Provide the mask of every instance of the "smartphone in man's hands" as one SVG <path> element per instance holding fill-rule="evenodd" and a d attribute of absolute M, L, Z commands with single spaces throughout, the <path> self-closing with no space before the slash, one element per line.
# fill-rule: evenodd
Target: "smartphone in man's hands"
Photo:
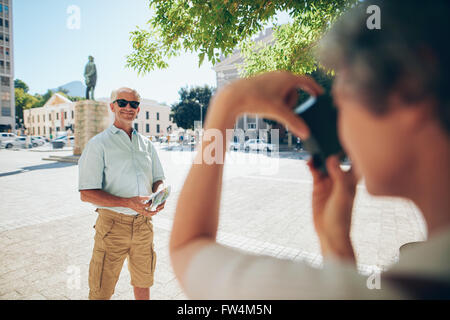
<path fill-rule="evenodd" d="M 157 207 L 166 201 L 170 194 L 171 188 L 172 187 L 168 186 L 151 195 L 149 200 L 146 201 L 145 204 L 152 202 L 150 207 L 149 208 L 150 211 L 155 211 Z"/>

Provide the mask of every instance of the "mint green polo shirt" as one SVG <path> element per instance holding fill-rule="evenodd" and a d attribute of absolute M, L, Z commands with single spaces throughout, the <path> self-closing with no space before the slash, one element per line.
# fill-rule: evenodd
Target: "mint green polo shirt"
<path fill-rule="evenodd" d="M 163 169 L 155 148 L 150 140 L 133 129 L 131 141 L 126 132 L 113 125 L 92 138 L 87 144 L 78 162 L 79 170 L 79 179 L 78 190 L 100 189 L 115 196 L 127 198 L 138 196 L 148 196 L 152 194 L 152 186 L 156 181 L 165 179 Z M 129 208 L 121 207 L 99 207 L 130 215 L 135 215 L 139 213 Z"/>

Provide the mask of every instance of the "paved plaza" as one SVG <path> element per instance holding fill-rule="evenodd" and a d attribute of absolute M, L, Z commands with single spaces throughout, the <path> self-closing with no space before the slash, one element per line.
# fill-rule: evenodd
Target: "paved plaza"
<path fill-rule="evenodd" d="M 92 205 L 81 202 L 77 189 L 78 179 L 78 168 L 76 164 L 41 160 L 52 155 L 71 155 L 70 151 L 56 151 L 39 152 L 28 150 L 2 150 L 0 157 L 0 299 L 88 299 L 88 268 L 94 242 L 94 226 L 97 216 Z M 320 268 L 321 258 L 319 245 L 312 222 L 311 203 L 312 180 L 305 161 L 288 155 L 269 157 L 263 154 L 233 152 L 229 155 L 225 169 L 218 242 L 250 252 L 303 261 Z M 360 271 L 368 273 L 374 266 L 384 269 L 398 259 L 398 247 L 407 242 L 425 240 L 426 230 L 422 217 L 414 205 L 408 201 L 388 198 L 374 198 L 368 194 L 363 184 L 359 184 L 353 218 L 352 239 L 356 252 Z M 153 218 L 155 247 L 157 254 L 157 262 L 154 285 L 151 289 L 151 299 L 186 299 L 172 272 L 168 251 L 169 236 L 179 193 L 193 157 L 194 152 L 158 150 L 166 175 L 166 184 L 172 185 L 172 194 L 163 211 Z M 113 299 L 133 299 L 129 273 L 125 263 Z"/>

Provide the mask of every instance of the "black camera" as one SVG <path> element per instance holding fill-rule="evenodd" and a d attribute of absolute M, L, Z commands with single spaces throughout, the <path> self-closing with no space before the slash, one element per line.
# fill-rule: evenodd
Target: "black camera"
<path fill-rule="evenodd" d="M 322 95 L 318 97 L 312 96 L 303 103 L 299 104 L 293 111 L 303 119 L 309 128 L 310 132 L 309 138 L 303 141 L 303 148 L 311 155 L 313 166 L 327 175 L 327 172 L 325 163 L 327 158 L 333 155 L 338 155 L 342 162 L 346 157 L 338 137 L 337 130 L 337 121 L 338 111 L 334 105 L 331 96 L 327 95 Z"/>

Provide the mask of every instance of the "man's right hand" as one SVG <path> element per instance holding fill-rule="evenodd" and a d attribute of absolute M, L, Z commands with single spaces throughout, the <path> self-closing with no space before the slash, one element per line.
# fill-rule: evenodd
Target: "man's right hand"
<path fill-rule="evenodd" d="M 151 200 L 148 204 L 143 202 L 150 200 L 150 196 L 138 196 L 136 197 L 128 198 L 127 201 L 127 207 L 145 216 L 149 216 L 150 212 L 149 210 L 148 210 L 151 205 Z"/>

